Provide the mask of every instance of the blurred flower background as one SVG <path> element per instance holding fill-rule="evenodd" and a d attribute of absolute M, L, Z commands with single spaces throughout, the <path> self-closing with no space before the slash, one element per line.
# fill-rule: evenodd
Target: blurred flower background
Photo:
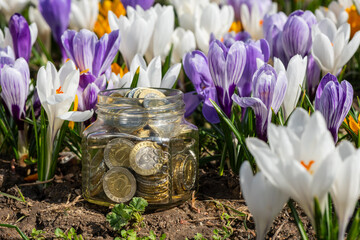
<path fill-rule="evenodd" d="M 226 168 L 239 175 L 245 198 L 254 217 L 259 239 L 264 238 L 273 218 L 289 197 L 297 201 L 311 220 L 317 233 L 322 213 L 338 215 L 340 230 L 329 231 L 332 239 L 343 239 L 350 219 L 355 210 L 355 201 L 360 198 L 359 175 L 360 117 L 359 113 L 360 73 L 360 0 L 296 0 L 292 1 L 276 0 L 160 0 L 0 0 L 0 155 L 17 160 L 17 167 L 35 166 L 33 174 L 38 181 L 48 183 L 54 177 L 60 152 L 71 152 L 81 159 L 81 132 L 96 119 L 97 93 L 106 89 L 129 87 L 136 83 L 138 87 L 175 88 L 184 91 L 185 117 L 200 128 L 200 167 L 211 164 L 218 169 L 220 176 Z M 274 206 L 274 211 L 256 210 L 261 206 Z M 337 211 L 329 212 L 332 199 Z M 352 192 L 343 192 L 343 186 L 349 186 Z"/>

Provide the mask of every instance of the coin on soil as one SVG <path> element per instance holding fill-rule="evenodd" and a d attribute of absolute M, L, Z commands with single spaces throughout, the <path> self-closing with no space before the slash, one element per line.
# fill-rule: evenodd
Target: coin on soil
<path fill-rule="evenodd" d="M 136 144 L 132 150 L 130 154 L 130 166 L 136 173 L 140 175 L 147 176 L 152 175 L 157 173 L 161 167 L 163 163 L 162 156 L 162 151 L 159 145 L 153 142 L 148 141 L 144 141 Z"/>
<path fill-rule="evenodd" d="M 115 202 L 120 203 L 129 201 L 135 194 L 136 190 L 136 180 L 132 173 L 128 169 L 121 167 L 114 167 L 105 174 L 103 178 L 103 188 L 106 195 L 109 199 Z"/>
<path fill-rule="evenodd" d="M 104 151 L 104 158 L 106 165 L 110 168 L 123 166 L 124 167 L 128 167 L 130 166 L 129 161 L 129 156 L 131 151 L 135 145 L 134 143 L 127 139 L 123 138 L 115 138 L 108 143 Z"/>

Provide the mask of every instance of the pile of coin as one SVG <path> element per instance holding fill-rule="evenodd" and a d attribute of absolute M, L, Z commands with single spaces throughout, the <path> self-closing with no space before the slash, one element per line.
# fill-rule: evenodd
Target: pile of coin
<path fill-rule="evenodd" d="M 148 120 L 146 116 L 140 116 L 118 117 L 115 112 L 111 117 L 112 125 L 117 127 L 120 133 L 116 136 L 110 133 L 107 141 L 98 147 L 97 152 L 89 153 L 89 191 L 91 197 L 101 196 L 116 203 L 128 202 L 134 196 L 143 197 L 150 204 L 165 204 L 181 200 L 195 187 L 197 174 L 197 161 L 195 155 L 192 151 L 195 142 L 194 138 L 182 138 L 172 137 L 179 135 L 178 130 L 181 118 L 176 122 L 168 123 L 166 119 L 160 119 L 152 122 Z M 129 108 L 150 108 L 162 106 L 168 104 L 165 96 L 160 90 L 145 88 L 134 88 L 122 95 L 116 92 L 110 94 L 111 104 L 116 104 L 116 98 L 136 98 L 139 100 L 130 103 Z"/>

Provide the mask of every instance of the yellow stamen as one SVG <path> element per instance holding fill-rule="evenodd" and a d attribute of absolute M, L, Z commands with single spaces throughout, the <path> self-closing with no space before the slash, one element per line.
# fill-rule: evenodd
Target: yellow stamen
<path fill-rule="evenodd" d="M 64 93 L 61 89 L 61 85 L 57 90 L 56 88 L 56 94 L 63 94 Z"/>
<path fill-rule="evenodd" d="M 229 30 L 229 32 L 235 31 L 233 32 L 237 33 L 242 31 L 242 26 L 240 21 L 236 21 L 234 22 L 233 22 Z"/>
<path fill-rule="evenodd" d="M 313 172 L 312 170 L 311 172 L 311 167 L 315 162 L 316 161 L 312 160 L 307 164 L 306 165 L 304 161 L 301 161 L 301 165 L 305 167 L 305 168 L 311 175 Z"/>
<path fill-rule="evenodd" d="M 85 70 L 80 72 L 80 76 L 82 74 L 88 73 L 86 72 L 89 72 L 89 69 L 87 69 Z"/>

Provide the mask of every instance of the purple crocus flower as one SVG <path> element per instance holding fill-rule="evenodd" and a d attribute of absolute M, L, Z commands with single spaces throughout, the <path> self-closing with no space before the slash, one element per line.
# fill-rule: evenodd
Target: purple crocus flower
<path fill-rule="evenodd" d="M 191 116 L 191 114 L 197 107 L 201 102 L 204 102 L 202 112 L 206 120 L 212 123 L 219 123 L 219 119 L 217 114 L 209 99 L 211 99 L 217 102 L 217 98 L 216 89 L 211 77 L 207 57 L 200 51 L 193 51 L 185 55 L 183 59 L 183 63 L 184 69 L 186 74 L 192 82 L 197 94 L 195 92 L 185 93 L 184 97 L 185 107 L 186 108 L 185 117 Z"/>
<path fill-rule="evenodd" d="M 290 14 L 283 28 L 282 36 L 281 36 L 283 48 L 287 58 L 286 64 L 294 55 L 298 54 L 302 56 L 302 57 L 306 56 L 309 52 L 311 48 L 312 44 L 311 29 L 312 25 L 316 24 L 316 17 L 311 11 L 307 11 L 298 10 Z"/>
<path fill-rule="evenodd" d="M 79 86 L 77 90 L 78 102 L 78 107 L 79 111 L 83 111 L 87 110 L 94 109 L 97 102 L 97 95 L 100 91 L 105 90 L 106 86 L 106 79 L 105 75 L 102 75 L 98 77 L 96 77 L 92 74 L 88 72 L 80 75 Z"/>
<path fill-rule="evenodd" d="M 104 75 L 108 75 L 109 71 L 111 71 L 111 65 L 118 51 L 120 44 L 120 35 L 118 30 L 114 31 L 109 34 L 105 34 L 99 41 L 95 33 L 85 29 L 83 29 L 79 32 L 68 30 L 62 35 L 62 42 L 67 54 L 70 59 L 74 61 L 76 65 L 83 74 L 81 73 L 78 91 L 78 107 L 81 111 L 93 109 L 97 101 L 93 97 L 100 91 L 106 89 L 106 79 Z"/>
<path fill-rule="evenodd" d="M 111 64 L 115 57 L 118 51 L 120 44 L 120 35 L 119 30 L 114 31 L 109 34 L 104 34 L 102 38 L 99 40 L 94 32 L 92 32 L 86 29 L 83 29 L 79 32 L 71 30 L 67 30 L 63 35 L 61 39 L 64 47 L 69 58 L 74 61 L 76 65 L 80 71 L 88 71 L 96 77 L 98 77 L 103 74 L 109 69 L 111 68 Z"/>
<path fill-rule="evenodd" d="M 1 73 L 1 69 L 6 65 L 10 65 L 10 66 L 14 65 L 15 61 L 15 58 L 13 50 L 10 46 L 8 46 L 4 48 L 0 48 L 0 75 Z"/>
<path fill-rule="evenodd" d="M 253 76 L 257 69 L 257 58 L 264 62 L 268 62 L 270 55 L 270 49 L 268 43 L 265 39 L 261 39 L 257 41 L 250 40 L 245 43 L 246 51 L 246 63 L 244 72 L 240 80 L 237 85 L 238 87 L 239 96 L 244 97 L 250 97 L 252 89 L 252 80 Z"/>
<path fill-rule="evenodd" d="M 349 111 L 351 107 L 353 98 L 353 89 L 350 83 L 345 80 L 339 83 L 336 77 L 329 73 L 324 76 L 320 82 L 319 86 L 316 93 L 315 106 L 315 110 L 320 111 L 323 115 L 327 124 L 327 126 L 331 133 L 336 143 L 338 139 L 338 131 L 341 125 Z"/>
<path fill-rule="evenodd" d="M 285 57 L 285 53 L 281 42 L 281 37 L 283 29 L 284 26 L 287 19 L 286 13 L 280 12 L 272 15 L 265 15 L 264 20 L 263 27 L 265 39 L 267 40 L 270 46 L 270 49 L 271 57 L 276 57 L 282 60 L 283 61 Z"/>
<path fill-rule="evenodd" d="M 276 113 L 278 112 L 283 101 L 285 96 L 287 85 L 287 80 L 285 72 L 281 71 L 277 76 L 277 74 L 273 67 L 267 64 L 263 64 L 255 73 L 253 77 L 253 90 L 252 97 L 240 97 L 237 95 L 233 95 L 232 98 L 238 105 L 244 108 L 251 107 L 254 111 L 256 118 L 256 131 L 259 138 L 263 140 L 267 140 L 267 128 L 268 124 L 271 120 L 272 110 Z"/>
<path fill-rule="evenodd" d="M 25 18 L 21 15 L 17 13 L 16 13 L 10 18 L 9 25 L 9 31 L 11 35 L 12 39 L 15 56 L 17 58 L 23 57 L 28 62 L 30 58 L 32 45 L 31 44 L 31 34 L 29 26 Z"/>
<path fill-rule="evenodd" d="M 231 114 L 232 102 L 232 96 L 234 93 L 235 89 L 241 78 L 245 68 L 246 62 L 246 48 L 244 43 L 240 41 L 235 42 L 229 49 L 221 42 L 218 40 L 214 40 L 210 45 L 208 55 L 210 73 L 215 85 L 217 92 L 218 99 L 220 106 L 229 118 Z"/>
<path fill-rule="evenodd" d="M 24 58 L 18 58 L 13 65 L 14 66 L 6 65 L 2 68 L 0 78 L 0 84 L 2 89 L 1 96 L 13 118 L 15 122 L 19 123 L 21 119 L 25 119 L 25 105 L 28 94 L 29 89 L 30 77 L 29 67 L 27 62 Z"/>
<path fill-rule="evenodd" d="M 306 82 L 307 80 L 306 86 L 307 90 L 310 100 L 314 100 L 317 88 L 318 87 L 321 73 L 321 69 L 320 68 L 316 62 L 311 54 L 308 55 L 308 60 L 306 76 Z"/>
<path fill-rule="evenodd" d="M 134 8 L 135 8 L 137 4 L 138 5 L 140 6 L 145 10 L 149 9 L 153 4 L 154 2 L 154 0 L 123 0 L 121 1 L 125 8 L 126 10 L 127 6 L 130 6 Z"/>
<path fill-rule="evenodd" d="M 44 18 L 52 30 L 52 34 L 55 40 L 59 45 L 64 59 L 66 59 L 66 53 L 62 45 L 61 38 L 62 35 L 68 27 L 70 19 L 71 5 L 71 0 L 39 0 L 39 4 L 38 8 Z"/>

